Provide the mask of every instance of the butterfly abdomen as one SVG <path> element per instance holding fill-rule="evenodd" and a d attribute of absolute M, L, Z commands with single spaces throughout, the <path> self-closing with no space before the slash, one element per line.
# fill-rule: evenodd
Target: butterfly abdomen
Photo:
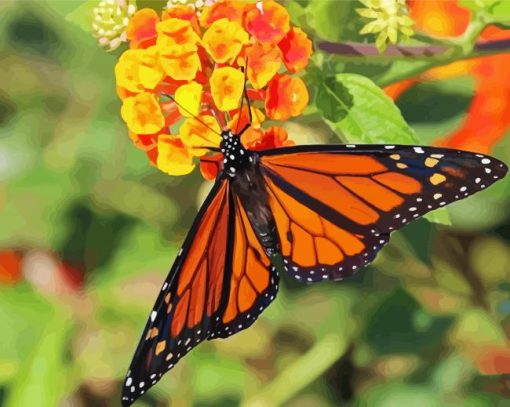
<path fill-rule="evenodd" d="M 260 243 L 269 257 L 279 252 L 278 240 L 275 223 L 272 213 L 269 207 L 267 193 L 264 187 L 264 182 L 258 164 L 258 158 L 255 152 L 248 152 L 253 157 L 249 165 L 243 166 L 242 170 L 238 172 L 232 181 L 232 189 L 234 196 L 238 198 L 245 209 L 251 224 L 255 232 Z"/>

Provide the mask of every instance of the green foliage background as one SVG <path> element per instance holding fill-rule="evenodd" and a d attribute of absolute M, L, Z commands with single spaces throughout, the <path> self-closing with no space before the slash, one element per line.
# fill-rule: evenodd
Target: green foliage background
<path fill-rule="evenodd" d="M 78 3 L 66 1 L 0 2 L 0 249 L 46 254 L 85 273 L 81 289 L 64 292 L 42 268 L 29 269 L 17 285 L 0 285 L 0 406 L 118 406 L 121 383 L 157 292 L 207 189 L 198 172 L 186 177 L 168 177 L 148 165 L 145 155 L 133 147 L 119 114 L 113 72 L 118 53 L 105 53 L 90 35 L 65 19 Z M 477 366 L 481 356 L 490 358 L 492 349 L 507 346 L 510 327 L 509 178 L 480 194 L 448 207 L 451 227 L 421 219 L 399 231 L 373 264 L 348 281 L 304 286 L 284 276 L 279 296 L 253 327 L 227 340 L 206 342 L 193 351 L 136 405 L 143 406 L 317 406 L 509 406 L 510 382 L 505 375 L 481 375 Z M 429 143 L 461 122 L 472 95 L 472 80 L 468 77 L 420 85 L 406 93 L 396 105 L 378 88 L 419 71 L 424 61 L 350 61 L 317 53 L 306 77 L 315 100 L 303 116 L 285 125 L 296 143 L 354 142 Z M 357 40 L 361 23 L 349 2 L 315 1 L 286 1 L 295 23 L 304 27 L 314 39 Z M 493 154 L 509 163 L 510 141 L 508 137 L 498 145 Z M 444 212 L 432 218 L 450 223 Z"/>

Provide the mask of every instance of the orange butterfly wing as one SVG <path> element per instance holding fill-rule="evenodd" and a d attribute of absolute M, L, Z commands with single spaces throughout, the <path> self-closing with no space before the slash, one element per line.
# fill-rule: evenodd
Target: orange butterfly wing
<path fill-rule="evenodd" d="M 216 183 L 203 205 L 174 263 L 157 299 L 153 310 L 147 323 L 125 380 L 122 395 L 123 406 L 128 406 L 154 384 L 188 352 L 201 341 L 208 339 L 215 330 L 215 322 L 221 318 L 225 286 L 228 282 L 231 261 L 227 247 L 229 239 L 233 213 L 231 209 L 229 187 L 228 181 L 223 180 Z"/>
<path fill-rule="evenodd" d="M 255 235 L 244 209 L 239 201 L 231 192 L 227 180 L 217 182 L 204 203 L 162 288 L 134 356 L 124 384 L 122 402 L 124 406 L 128 406 L 154 384 L 188 352 L 202 340 L 230 336 L 250 326 L 275 297 L 278 289 L 278 275 Z"/>
<path fill-rule="evenodd" d="M 401 146 L 349 146 L 302 146 L 271 150 L 261 153 L 260 164 L 266 183 L 270 206 L 276 221 L 282 253 L 287 270 L 299 280 L 311 282 L 323 279 L 340 279 L 369 263 L 389 238 L 389 233 L 431 210 L 467 196 L 486 187 L 506 174 L 506 166 L 495 158 L 456 150 L 423 147 Z"/>
<path fill-rule="evenodd" d="M 228 301 L 221 319 L 218 323 L 218 328 L 215 336 L 227 337 L 250 326 L 261 312 L 271 303 L 277 294 L 279 277 L 276 270 L 261 245 L 249 221 L 245 210 L 238 197 L 234 197 L 235 223 L 232 246 L 233 253 L 232 266 L 232 272 L 229 287 Z"/>

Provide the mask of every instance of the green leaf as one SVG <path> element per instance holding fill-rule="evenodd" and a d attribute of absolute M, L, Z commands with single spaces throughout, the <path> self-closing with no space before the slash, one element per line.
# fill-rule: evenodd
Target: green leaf
<path fill-rule="evenodd" d="M 71 22 L 83 30 L 90 33 L 92 32 L 93 13 L 93 9 L 98 6 L 99 0 L 87 0 L 79 5 L 71 12 L 66 16 L 66 20 Z"/>
<path fill-rule="evenodd" d="M 481 15 L 485 17 L 485 21 L 488 23 L 510 23 L 510 2 L 507 0 L 461 0 L 461 6 L 465 7 L 475 12 L 481 13 Z"/>
<path fill-rule="evenodd" d="M 21 284 L 13 288 L 2 287 L 0 290 L 0 326 L 5 327 L 2 334 L 2 345 L 0 348 L 0 383 L 10 380 L 18 370 L 29 353 L 37 346 L 38 340 L 45 328 L 45 321 L 41 319 L 41 315 L 46 315 L 51 312 L 51 304 L 35 292 L 27 284 Z M 25 334 L 30 331 L 30 335 Z"/>
<path fill-rule="evenodd" d="M 500 2 L 500 0 L 460 0 L 459 4 L 463 7 L 467 8 L 473 11 L 477 11 L 490 8 L 493 5 Z"/>
<path fill-rule="evenodd" d="M 419 144 L 419 141 L 413 131 L 405 121 L 396 105 L 383 91 L 369 79 L 363 76 L 355 74 L 339 74 L 325 79 L 319 84 L 316 97 L 316 105 L 326 122 L 336 133 L 341 134 L 346 142 L 353 143 L 380 144 Z M 444 224 L 450 224 L 448 214 L 444 208 L 426 215 L 427 219 L 432 222 Z"/>
<path fill-rule="evenodd" d="M 452 223 L 447 208 L 440 208 L 428 213 L 424 216 L 429 222 L 445 225 L 452 225 Z"/>
<path fill-rule="evenodd" d="M 507 0 L 502 0 L 498 2 L 494 2 L 492 6 L 489 7 L 488 12 L 492 19 L 493 23 L 499 23 L 507 25 L 510 24 L 510 2 Z"/>
<path fill-rule="evenodd" d="M 70 315 L 55 307 L 52 313 L 44 315 L 49 320 L 45 329 L 32 353 L 28 354 L 23 365 L 14 381 L 5 403 L 5 407 L 30 406 L 39 406 L 46 407 L 60 405 L 68 391 L 68 383 L 70 372 L 70 365 L 65 362 L 68 338 L 72 322 Z M 24 335 L 30 335 L 30 331 L 26 331 Z"/>
<path fill-rule="evenodd" d="M 404 120 L 399 110 L 390 98 L 376 85 L 366 77 L 355 74 L 339 74 L 334 77 L 326 78 L 319 86 L 316 101 L 317 107 L 331 128 L 342 135 L 345 141 L 352 143 L 388 144 L 417 144 L 418 141 L 413 131 Z"/>
<path fill-rule="evenodd" d="M 343 34 L 346 28 L 351 13 L 351 9 L 354 2 L 344 2 L 340 8 L 336 0 L 324 0 L 322 1 L 311 1 L 306 10 L 308 18 L 307 21 L 310 26 L 317 34 L 321 38 L 332 41 L 336 41 L 344 39 Z M 334 15 L 334 20 L 330 17 Z"/>
<path fill-rule="evenodd" d="M 441 342 L 451 325 L 453 321 L 450 317 L 432 315 L 421 309 L 417 301 L 404 290 L 399 288 L 382 300 L 368 321 L 365 334 L 366 341 L 378 354 L 405 353 L 421 353 L 425 354 L 434 352 L 441 346 Z"/>

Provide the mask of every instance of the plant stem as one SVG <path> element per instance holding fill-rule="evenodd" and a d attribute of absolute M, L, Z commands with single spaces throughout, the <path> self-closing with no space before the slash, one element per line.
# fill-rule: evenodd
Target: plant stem
<path fill-rule="evenodd" d="M 348 346 L 346 339 L 339 335 L 331 334 L 320 340 L 306 353 L 286 368 L 273 380 L 263 389 L 244 403 L 242 407 L 262 407 L 277 406 L 283 404 L 316 379 L 335 363 L 347 350 Z"/>
<path fill-rule="evenodd" d="M 453 60 L 466 59 L 487 55 L 510 52 L 510 39 L 504 39 L 500 40 L 484 41 L 474 43 L 470 52 L 466 52 L 459 55 L 455 53 L 455 47 L 448 45 L 430 44 L 413 46 L 389 45 L 383 54 L 380 54 L 374 44 L 370 44 L 349 42 L 342 42 L 338 43 L 325 41 L 318 44 L 318 48 L 328 53 L 343 57 L 347 60 L 354 60 L 359 58 L 374 57 L 381 59 L 401 59 L 424 60 L 444 59 L 452 54 L 447 62 L 453 62 Z"/>

